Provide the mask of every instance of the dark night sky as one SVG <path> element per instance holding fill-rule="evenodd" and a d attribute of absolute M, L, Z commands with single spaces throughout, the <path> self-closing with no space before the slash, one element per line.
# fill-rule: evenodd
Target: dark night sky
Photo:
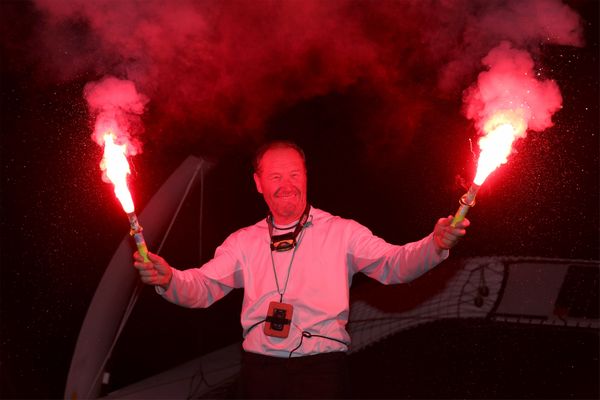
<path fill-rule="evenodd" d="M 256 100 L 242 97 L 224 115 L 242 121 L 234 127 L 201 120 L 214 118 L 212 108 L 186 120 L 191 107 L 184 103 L 182 114 L 169 119 L 173 104 L 159 98 L 170 85 L 159 86 L 144 115 L 143 153 L 133 158 L 132 188 L 138 209 L 142 209 L 154 192 L 189 153 L 206 158 L 214 164 L 206 176 L 202 259 L 206 259 L 229 232 L 261 219 L 266 210 L 251 181 L 250 154 L 261 138 L 288 138 L 297 141 L 306 151 L 309 170 L 309 197 L 314 206 L 357 220 L 391 242 L 403 243 L 427 235 L 437 218 L 453 213 L 464 190 L 457 181 L 472 179 L 474 169 L 468 141 L 475 138 L 474 126 L 462 116 L 460 91 L 437 94 L 429 74 L 436 73 L 436 63 L 423 61 L 422 68 L 404 69 L 395 92 L 382 90 L 381 85 L 360 74 L 306 90 L 300 96 L 272 97 L 258 122 L 238 115 L 258 111 L 238 105 Z M 108 185 L 101 181 L 99 171 L 100 149 L 91 139 L 91 124 L 82 92 L 85 84 L 106 74 L 123 72 L 119 63 L 89 63 L 64 75 L 55 72 L 65 65 L 60 53 L 73 48 L 48 48 L 53 43 L 43 34 L 47 21 L 30 1 L 3 1 L 0 6 L 2 39 L 1 76 L 1 293 L 0 311 L 1 333 L 0 394 L 4 397 L 38 398 L 61 397 L 78 332 L 98 283 L 119 242 L 128 231 L 127 222 Z M 456 257 L 515 255 L 599 260 L 599 96 L 598 1 L 567 1 L 581 15 L 586 46 L 543 45 L 533 57 L 546 78 L 556 80 L 563 97 L 563 108 L 553 116 L 554 126 L 542 132 L 533 132 L 516 144 L 516 154 L 488 179 L 478 198 L 478 205 L 468 214 L 473 224 L 468 236 L 452 254 Z M 199 262 L 193 239 L 182 248 L 173 245 L 165 254 L 175 265 Z M 369 31 L 390 41 L 419 32 L 410 26 L 387 35 L 385 18 L 379 30 Z M 300 91 L 302 80 L 295 82 L 292 75 L 272 78 L 271 85 L 286 85 L 286 91 Z M 419 52 L 407 45 L 401 49 L 408 62 L 418 66 Z M 328 69 L 315 60 L 310 69 L 315 74 Z M 257 84 L 248 90 L 259 98 L 264 87 Z M 235 298 L 221 305 L 219 311 L 235 306 Z M 86 36 L 85 26 L 76 26 L 73 32 Z M 196 346 L 199 352 L 208 351 L 213 344 Z M 285 72 L 290 60 L 281 60 Z M 389 129 L 396 122 L 404 128 Z M 400 102 L 391 108 L 389 99 Z M 141 326 L 149 321 L 134 319 Z M 365 13 L 371 19 L 382 15 Z M 101 57 L 90 50 L 90 57 Z M 477 68 L 468 77 L 475 78 Z"/>

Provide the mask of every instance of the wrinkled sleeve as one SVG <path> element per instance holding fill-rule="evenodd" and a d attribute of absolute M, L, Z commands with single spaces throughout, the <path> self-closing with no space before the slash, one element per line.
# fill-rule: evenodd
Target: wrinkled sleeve
<path fill-rule="evenodd" d="M 155 288 L 161 296 L 172 303 L 189 308 L 206 308 L 229 293 L 232 289 L 243 287 L 243 279 L 242 256 L 237 245 L 237 240 L 233 233 L 216 251 L 214 258 L 209 261 L 201 267 L 184 270 L 173 269 L 173 276 L 169 288 L 165 290 L 159 287 Z"/>
<path fill-rule="evenodd" d="M 449 254 L 448 250 L 439 251 L 435 245 L 432 233 L 421 240 L 400 246 L 391 244 L 372 234 L 371 230 L 353 221 L 350 226 L 350 236 L 348 258 L 348 263 L 355 273 L 360 272 L 385 284 L 390 284 L 410 282 L 434 267 L 447 258 Z"/>

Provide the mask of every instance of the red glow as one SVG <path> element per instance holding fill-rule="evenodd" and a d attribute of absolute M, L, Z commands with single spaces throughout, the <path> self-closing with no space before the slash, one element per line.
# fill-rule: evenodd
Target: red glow
<path fill-rule="evenodd" d="M 503 42 L 492 50 L 481 61 L 488 69 L 480 73 L 476 83 L 465 92 L 466 116 L 475 121 L 478 131 L 482 136 L 479 141 L 481 151 L 474 183 L 480 185 L 484 182 L 488 175 L 501 165 L 506 163 L 515 141 L 526 136 L 528 130 L 535 131 L 543 131 L 552 125 L 552 115 L 561 108 L 562 98 L 558 87 L 555 81 L 538 79 L 533 60 L 527 51 L 513 48 L 509 42 Z"/>
<path fill-rule="evenodd" d="M 134 204 L 127 185 L 127 177 L 130 173 L 130 168 L 127 157 L 137 154 L 141 151 L 141 144 L 135 139 L 134 134 L 141 131 L 141 116 L 148 100 L 145 96 L 137 91 L 133 82 L 108 76 L 99 81 L 88 83 L 84 89 L 84 94 L 88 104 L 90 112 L 95 118 L 93 138 L 103 149 L 103 158 L 100 164 L 103 173 L 103 180 L 114 185 L 115 193 L 126 213 L 134 212 Z"/>
<path fill-rule="evenodd" d="M 130 167 L 126 157 L 127 149 L 127 145 L 115 143 L 116 138 L 112 131 L 108 131 L 103 135 L 104 149 L 104 155 L 100 165 L 105 174 L 105 176 L 114 186 L 115 194 L 119 200 L 125 212 L 130 213 L 134 211 L 134 204 L 127 185 L 127 177 L 130 173 Z"/>
<path fill-rule="evenodd" d="M 489 174 L 502 164 L 506 163 L 514 142 L 518 137 L 522 137 L 525 133 L 526 125 L 521 113 L 510 110 L 498 112 L 485 122 L 483 129 L 486 134 L 480 138 L 479 143 L 481 151 L 478 163 L 477 171 L 474 183 L 481 186 Z"/>

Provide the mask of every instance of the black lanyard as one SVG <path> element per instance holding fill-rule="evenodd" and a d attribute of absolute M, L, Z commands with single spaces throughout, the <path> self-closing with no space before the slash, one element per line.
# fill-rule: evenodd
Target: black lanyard
<path fill-rule="evenodd" d="M 269 233 L 271 240 L 270 246 L 271 250 L 271 259 L 277 290 L 280 296 L 280 302 L 283 302 L 283 296 L 286 290 L 289 281 L 290 273 L 293 262 L 299 243 L 298 236 L 305 226 L 309 216 L 310 205 L 308 203 L 305 209 L 293 232 L 289 232 L 285 234 L 273 236 L 273 219 L 271 213 L 267 218 L 267 222 L 269 229 Z M 278 281 L 273 254 L 273 251 L 281 252 L 290 250 L 293 249 L 292 256 L 289 263 L 283 291 L 281 291 Z"/>
<path fill-rule="evenodd" d="M 272 264 L 277 290 L 280 296 L 280 301 L 282 304 L 283 300 L 283 296 L 287 288 L 288 283 L 290 275 L 290 273 L 292 265 L 298 246 L 294 246 L 294 248 L 290 262 L 288 266 L 287 275 L 284 286 L 283 291 L 280 290 L 280 288 L 276 271 L 275 264 L 273 256 L 273 251 L 270 252 Z"/>

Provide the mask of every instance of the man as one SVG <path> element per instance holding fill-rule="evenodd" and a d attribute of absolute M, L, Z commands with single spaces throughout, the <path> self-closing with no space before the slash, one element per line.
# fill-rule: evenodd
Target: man
<path fill-rule="evenodd" d="M 448 251 L 464 234 L 469 223 L 466 219 L 454 228 L 450 226 L 451 217 L 440 219 L 431 234 L 419 241 L 401 246 L 392 245 L 373 235 L 368 229 L 354 221 L 337 217 L 308 205 L 306 197 L 306 170 L 304 152 L 292 142 L 278 141 L 266 144 L 257 152 L 254 163 L 254 179 L 258 192 L 262 194 L 270 212 L 267 219 L 233 233 L 216 250 L 215 257 L 200 268 L 178 271 L 159 256 L 149 254 L 150 262 L 145 263 L 136 251 L 134 266 L 138 269 L 143 283 L 157 286 L 157 291 L 167 300 L 186 307 L 208 307 L 235 288 L 245 288 L 241 316 L 243 339 L 242 387 L 244 396 L 269 398 L 298 397 L 342 397 L 347 395 L 345 355 L 351 339 L 345 328 L 349 312 L 349 290 L 354 273 L 361 272 L 385 284 L 408 282 L 421 275 L 448 257 Z"/>

